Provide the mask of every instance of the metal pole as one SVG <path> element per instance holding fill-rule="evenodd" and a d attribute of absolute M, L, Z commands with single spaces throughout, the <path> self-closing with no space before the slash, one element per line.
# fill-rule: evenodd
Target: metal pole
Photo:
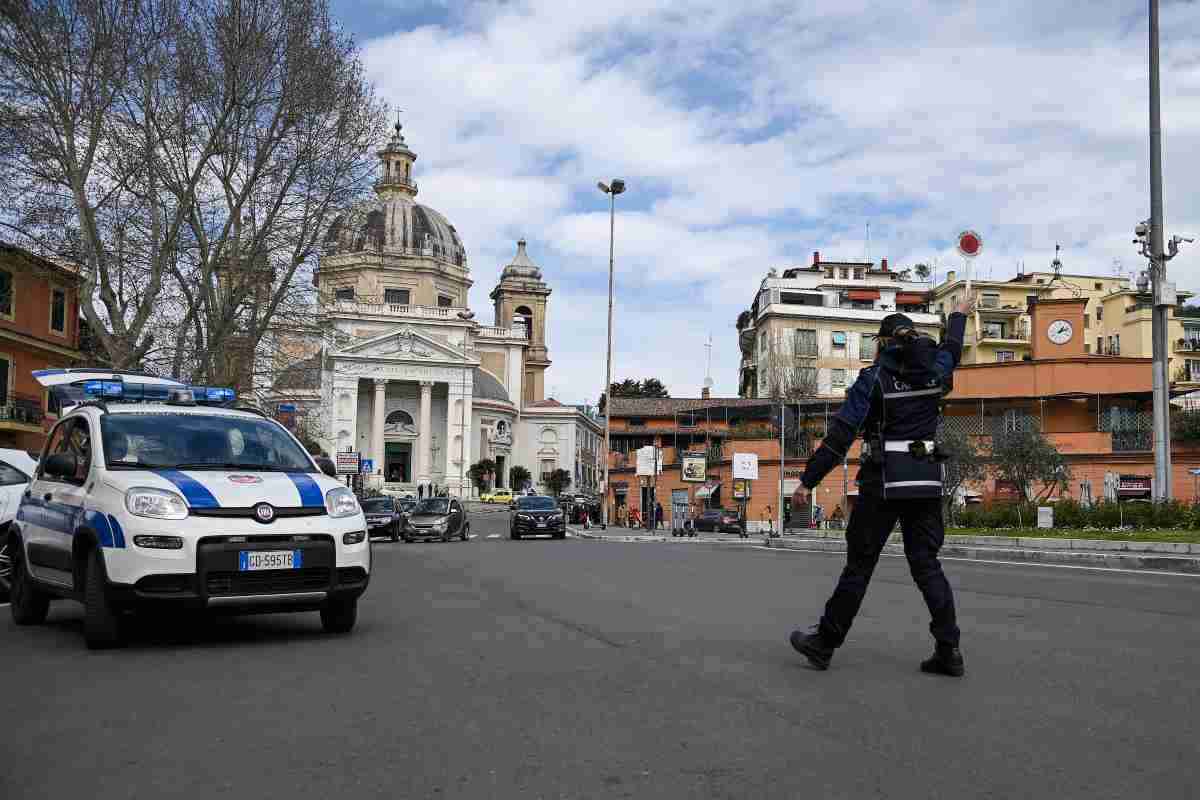
<path fill-rule="evenodd" d="M 1165 304 L 1162 291 L 1165 280 L 1164 221 L 1162 190 L 1159 59 L 1159 0 L 1149 0 L 1149 57 L 1151 196 L 1150 266 L 1153 296 L 1152 329 L 1153 364 L 1153 426 L 1155 453 L 1155 501 L 1167 501 L 1171 499 L 1171 471 L 1168 356 L 1167 349 L 1169 306 Z"/>
<path fill-rule="evenodd" d="M 610 193 L 610 252 L 608 296 L 607 359 L 604 395 L 606 402 L 605 415 L 604 460 L 604 486 L 605 498 L 603 518 L 603 528 L 607 529 L 609 522 L 609 509 L 608 496 L 611 492 L 609 483 L 611 403 L 612 367 L 613 296 L 614 276 L 615 199 L 615 194 Z M 615 492 L 611 493 L 615 504 Z"/>
<path fill-rule="evenodd" d="M 465 442 L 466 436 L 465 413 L 465 393 L 467 389 L 466 376 L 464 370 L 463 385 L 463 395 L 460 399 L 460 495 L 464 500 L 469 498 L 469 494 L 465 482 Z"/>
<path fill-rule="evenodd" d="M 783 516 L 785 461 L 785 450 L 786 407 L 784 399 L 781 397 L 780 412 L 781 410 L 780 423 L 780 446 L 779 479 L 779 497 L 777 513 L 778 525 L 777 532 L 782 535 L 784 521 Z"/>

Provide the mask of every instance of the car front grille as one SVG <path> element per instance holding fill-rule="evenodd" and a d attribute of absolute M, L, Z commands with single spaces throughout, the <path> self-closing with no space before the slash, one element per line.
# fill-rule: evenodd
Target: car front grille
<path fill-rule="evenodd" d="M 209 596 L 252 595 L 325 590 L 329 588 L 331 579 L 331 570 L 327 567 L 314 567 L 292 570 L 275 570 L 252 572 L 218 571 L 208 573 L 206 577 L 206 591 Z"/>

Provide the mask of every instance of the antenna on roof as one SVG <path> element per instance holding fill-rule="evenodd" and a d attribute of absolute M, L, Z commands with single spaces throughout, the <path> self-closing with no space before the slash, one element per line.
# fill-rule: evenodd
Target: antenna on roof
<path fill-rule="evenodd" d="M 866 224 L 866 262 L 870 263 L 871 260 L 870 255 L 870 225 L 869 220 Z"/>
<path fill-rule="evenodd" d="M 711 364 L 712 342 L 712 336 L 710 331 L 705 348 L 707 352 L 706 375 L 704 382 L 704 388 L 710 390 L 713 385 L 713 381 L 711 377 Z"/>

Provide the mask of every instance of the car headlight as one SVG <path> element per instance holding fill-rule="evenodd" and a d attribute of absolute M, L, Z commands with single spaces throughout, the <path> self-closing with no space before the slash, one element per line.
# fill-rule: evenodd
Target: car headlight
<path fill-rule="evenodd" d="M 443 531 L 447 529 L 448 525 L 448 521 L 443 519 L 437 522 L 432 526 L 434 530 L 439 530 Z"/>
<path fill-rule="evenodd" d="M 334 518 L 342 518 L 352 516 L 359 513 L 360 509 L 357 501 L 352 491 L 345 487 L 337 487 L 327 492 L 325 499 L 328 514 Z"/>
<path fill-rule="evenodd" d="M 516 515 L 516 519 L 521 520 L 528 521 L 532 518 L 527 514 L 519 513 Z"/>
<path fill-rule="evenodd" d="M 351 545 L 358 544 L 364 541 L 366 537 L 366 531 L 357 531 L 343 534 L 342 540 L 345 545 Z"/>
<path fill-rule="evenodd" d="M 180 496 L 172 492 L 148 487 L 133 487 L 126 492 L 125 499 L 126 508 L 130 513 L 138 516 L 169 520 L 181 520 L 187 518 L 189 511 L 186 501 Z"/>

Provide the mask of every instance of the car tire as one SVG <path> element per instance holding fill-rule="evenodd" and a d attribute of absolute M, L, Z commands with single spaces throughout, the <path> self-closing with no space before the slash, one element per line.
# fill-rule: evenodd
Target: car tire
<path fill-rule="evenodd" d="M 521 535 L 514 530 L 510 530 L 510 538 L 513 540 L 521 540 Z"/>
<path fill-rule="evenodd" d="M 89 649 L 107 649 L 118 646 L 122 643 L 122 622 L 120 614 L 113 606 L 107 591 L 102 555 L 98 548 L 93 548 L 88 557 L 85 580 L 84 603 L 84 633 L 85 641 Z"/>
<path fill-rule="evenodd" d="M 331 634 L 345 634 L 351 632 L 355 626 L 357 615 L 357 598 L 346 600 L 335 600 L 327 602 L 320 610 L 320 616 L 324 632 Z"/>
<path fill-rule="evenodd" d="M 448 529 L 443 533 L 441 535 L 441 541 L 444 543 L 448 543 L 451 539 L 451 535 Z"/>
<path fill-rule="evenodd" d="M 21 626 L 43 624 L 48 613 L 50 597 L 37 587 L 27 570 L 22 556 L 20 542 L 14 538 L 9 538 L 12 560 L 10 610 L 14 623 Z"/>
<path fill-rule="evenodd" d="M 10 597 L 12 576 L 12 558 L 9 547 L 10 537 L 6 526 L 0 533 L 0 603 L 8 602 Z"/>
<path fill-rule="evenodd" d="M 565 540 L 566 536 L 566 532 L 565 531 L 561 532 L 554 533 L 554 539 Z"/>
<path fill-rule="evenodd" d="M 393 543 L 397 542 L 399 540 L 400 536 L 397 523 L 393 523 L 391 530 L 390 538 Z"/>
<path fill-rule="evenodd" d="M 462 528 L 461 537 L 461 541 L 465 542 L 469 540 L 470 528 L 469 524 L 464 524 Z"/>

